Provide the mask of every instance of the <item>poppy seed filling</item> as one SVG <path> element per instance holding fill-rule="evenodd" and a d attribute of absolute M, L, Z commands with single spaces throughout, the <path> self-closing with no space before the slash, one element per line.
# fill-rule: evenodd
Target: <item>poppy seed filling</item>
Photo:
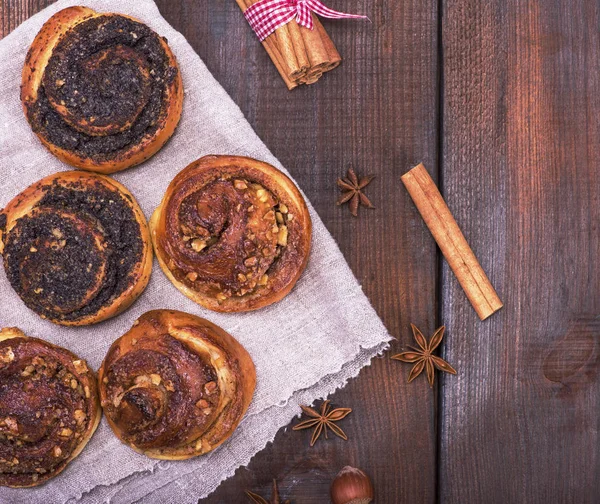
<path fill-rule="evenodd" d="M 54 49 L 46 67 L 36 101 L 28 105 L 27 114 L 33 130 L 52 144 L 100 162 L 114 159 L 141 141 L 144 137 L 153 135 L 165 120 L 168 106 L 166 89 L 177 76 L 178 69 L 171 66 L 159 36 L 144 24 L 119 15 L 98 16 L 81 22 L 64 34 Z"/>
<path fill-rule="evenodd" d="M 101 308 L 108 305 L 135 281 L 136 267 L 143 257 L 143 243 L 140 226 L 129 203 L 118 190 L 112 190 L 98 182 L 85 186 L 78 182 L 62 185 L 56 182 L 41 188 L 47 193 L 26 216 L 19 218 L 4 240 L 4 265 L 10 283 L 28 307 L 44 317 L 56 320 L 73 321 L 97 312 Z"/>

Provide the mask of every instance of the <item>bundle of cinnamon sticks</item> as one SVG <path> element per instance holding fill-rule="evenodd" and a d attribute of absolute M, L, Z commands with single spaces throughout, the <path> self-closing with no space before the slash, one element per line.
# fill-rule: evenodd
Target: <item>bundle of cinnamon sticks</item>
<path fill-rule="evenodd" d="M 290 91 L 302 84 L 312 84 L 318 81 L 322 75 L 338 66 L 342 59 L 335 46 L 317 17 L 312 13 L 314 29 L 312 30 L 299 25 L 295 19 L 280 27 L 265 39 L 262 43 Z M 260 0 L 236 0 L 243 12 Z"/>

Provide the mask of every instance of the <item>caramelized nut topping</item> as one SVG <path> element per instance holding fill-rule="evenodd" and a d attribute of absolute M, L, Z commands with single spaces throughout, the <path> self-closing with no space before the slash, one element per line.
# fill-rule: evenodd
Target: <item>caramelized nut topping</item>
<path fill-rule="evenodd" d="M 215 391 L 217 387 L 217 383 L 214 381 L 210 381 L 212 382 L 207 382 L 204 387 L 204 389 L 205 393 L 209 395 L 211 394 Z"/>
<path fill-rule="evenodd" d="M 207 245 L 206 241 L 201 239 L 197 239 L 193 240 L 191 245 L 193 249 L 197 252 L 199 252 L 203 250 Z"/>

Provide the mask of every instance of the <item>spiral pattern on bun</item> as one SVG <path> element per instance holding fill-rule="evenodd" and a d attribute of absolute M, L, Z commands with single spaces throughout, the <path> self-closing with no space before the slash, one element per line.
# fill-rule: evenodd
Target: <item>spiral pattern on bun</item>
<path fill-rule="evenodd" d="M 95 323 L 122 312 L 141 294 L 149 280 L 152 263 L 152 252 L 147 225 L 143 214 L 134 198 L 124 186 L 105 176 L 80 172 L 65 172 L 49 176 L 30 186 L 12 200 L 0 214 L 0 247 L 7 276 L 13 288 L 29 308 L 51 321 L 63 325 L 82 325 Z"/>
<path fill-rule="evenodd" d="M 217 326 L 199 317 L 175 311 L 156 310 L 145 313 L 129 331 L 112 345 L 98 373 L 101 403 L 110 426 L 119 438 L 135 450 L 153 458 L 164 459 L 186 459 L 209 452 L 225 441 L 234 431 L 248 408 L 255 388 L 256 381 L 254 364 L 246 351 L 233 337 Z"/>
<path fill-rule="evenodd" d="M 39 485 L 60 473 L 82 450 L 97 428 L 101 415 L 95 376 L 84 361 L 68 351 L 39 339 L 26 337 L 19 329 L 11 328 L 0 330 L 0 486 L 17 487 L 29 487 Z"/>
<path fill-rule="evenodd" d="M 27 118 L 33 130 L 48 149 L 63 161 L 76 167 L 103 173 L 112 173 L 140 163 L 157 152 L 173 133 L 181 115 L 183 92 L 180 73 L 175 59 L 165 40 L 141 22 L 123 15 L 110 13 L 98 13 L 86 7 L 70 7 L 57 13 L 46 22 L 34 40 L 27 56 L 22 75 L 21 98 Z"/>
<path fill-rule="evenodd" d="M 178 289 L 197 303 L 214 311 L 231 312 L 254 310 L 278 301 L 290 292 L 306 266 L 309 256 L 312 227 L 307 206 L 299 191 L 291 180 L 271 165 L 248 158 L 231 156 L 207 156 L 191 164 L 176 176 L 169 186 L 161 204 L 154 213 L 150 223 L 152 238 L 161 268 Z"/>

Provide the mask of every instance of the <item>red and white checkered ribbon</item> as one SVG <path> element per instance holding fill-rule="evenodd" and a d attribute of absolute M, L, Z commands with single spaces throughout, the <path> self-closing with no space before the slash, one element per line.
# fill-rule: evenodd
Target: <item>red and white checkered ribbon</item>
<path fill-rule="evenodd" d="M 265 39 L 278 28 L 296 19 L 297 23 L 309 29 L 313 30 L 313 21 L 311 11 L 320 16 L 333 19 L 352 18 L 357 18 L 366 19 L 366 16 L 349 14 L 333 10 L 327 7 L 318 0 L 261 0 L 247 9 L 244 14 L 253 29 L 261 41 Z"/>

